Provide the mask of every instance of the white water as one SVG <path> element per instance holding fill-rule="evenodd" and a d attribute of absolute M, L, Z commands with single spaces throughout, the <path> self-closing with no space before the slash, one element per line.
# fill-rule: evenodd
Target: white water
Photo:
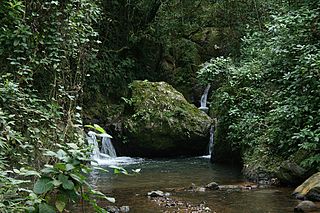
<path fill-rule="evenodd" d="M 208 147 L 208 152 L 207 150 L 208 155 L 201 156 L 198 158 L 208 158 L 208 159 L 212 158 L 212 156 L 214 145 L 214 126 L 212 125 L 210 129 L 210 137 Z"/>
<path fill-rule="evenodd" d="M 110 138 L 108 137 L 102 137 L 102 142 L 101 153 L 106 154 L 112 158 L 113 158 L 117 157 L 116 152 L 113 146 Z"/>
<path fill-rule="evenodd" d="M 126 165 L 139 163 L 143 161 L 143 159 L 141 158 L 119 157 L 117 157 L 116 152 L 112 144 L 111 139 L 113 137 L 107 134 L 98 134 L 94 132 L 90 131 L 89 130 L 87 139 L 89 144 L 93 146 L 92 154 L 91 157 L 92 161 L 91 164 L 96 165 Z M 100 150 L 99 145 L 97 137 L 101 138 L 101 148 Z"/>
<path fill-rule="evenodd" d="M 207 99 L 208 93 L 210 89 L 211 85 L 209 83 L 206 88 L 207 89 L 205 89 L 200 101 L 200 108 L 198 109 L 207 109 Z"/>
<path fill-rule="evenodd" d="M 214 145 L 214 125 L 212 125 L 210 129 L 210 136 L 208 150 L 209 156 L 211 156 L 213 151 Z"/>

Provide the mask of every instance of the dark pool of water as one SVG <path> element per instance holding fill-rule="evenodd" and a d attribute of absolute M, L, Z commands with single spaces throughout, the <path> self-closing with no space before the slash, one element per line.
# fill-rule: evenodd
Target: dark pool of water
<path fill-rule="evenodd" d="M 118 175 L 96 171 L 91 174 L 90 181 L 97 189 L 107 194 L 116 198 L 116 203 L 111 205 L 121 206 L 126 205 L 130 206 L 130 211 L 135 213 L 162 212 L 166 211 L 173 212 L 175 208 L 166 208 L 158 206 L 155 202 L 148 200 L 146 193 L 153 190 L 171 191 L 174 199 L 186 201 L 196 205 L 205 202 L 210 209 L 218 213 L 259 213 L 263 212 L 270 213 L 280 213 L 293 212 L 293 208 L 299 203 L 294 199 L 290 195 L 293 189 L 289 188 L 273 188 L 242 191 L 229 190 L 219 191 L 193 192 L 182 189 L 188 188 L 193 184 L 199 186 L 203 186 L 213 181 L 217 182 L 220 185 L 241 184 L 245 181 L 242 176 L 239 168 L 212 164 L 205 158 L 178 158 L 180 159 L 144 160 L 138 163 L 122 166 L 128 170 L 140 168 L 141 170 L 140 174 L 132 176 Z M 108 205 L 108 203 L 102 203 L 102 205 Z"/>

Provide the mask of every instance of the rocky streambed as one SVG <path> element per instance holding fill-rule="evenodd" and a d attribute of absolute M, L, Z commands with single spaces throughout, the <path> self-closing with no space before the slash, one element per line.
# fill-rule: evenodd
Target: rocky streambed
<path fill-rule="evenodd" d="M 91 181 L 97 188 L 108 195 L 116 198 L 116 203 L 112 204 L 108 203 L 102 203 L 106 206 L 117 206 L 120 213 L 120 206 L 124 211 L 129 205 L 129 212 L 139 213 L 176 212 L 191 212 L 244 213 L 269 212 L 267 213 L 292 212 L 300 204 L 306 207 L 307 203 L 297 199 L 292 195 L 294 188 L 272 186 L 272 187 L 251 182 L 247 182 L 241 173 L 241 168 L 211 164 L 207 158 L 197 157 L 191 158 L 161 159 L 145 159 L 130 165 L 123 165 L 128 170 L 140 168 L 141 170 L 140 174 L 132 176 L 116 175 L 109 173 L 104 173 L 97 171 L 92 174 Z M 160 195 L 149 193 L 160 190 Z M 315 202 L 316 209 L 319 203 Z"/>

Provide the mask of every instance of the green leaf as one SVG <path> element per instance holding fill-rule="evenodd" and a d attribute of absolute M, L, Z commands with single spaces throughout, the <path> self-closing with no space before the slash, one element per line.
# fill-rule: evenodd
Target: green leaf
<path fill-rule="evenodd" d="M 67 190 L 64 192 L 64 196 L 65 194 L 68 198 L 69 199 L 75 202 L 79 200 L 79 196 L 76 192 L 75 190 Z"/>
<path fill-rule="evenodd" d="M 101 133 L 106 133 L 106 131 L 100 126 L 97 124 L 92 125 L 94 126 L 90 125 L 85 125 L 85 127 L 91 128 L 100 132 Z"/>
<path fill-rule="evenodd" d="M 39 206 L 39 213 L 55 213 L 55 211 L 53 207 L 45 203 L 40 203 Z"/>
<path fill-rule="evenodd" d="M 55 165 L 54 163 L 54 168 L 62 171 L 66 171 L 66 164 L 64 163 L 56 163 Z"/>
<path fill-rule="evenodd" d="M 53 180 L 52 182 L 55 187 L 57 187 L 61 185 L 63 183 L 61 181 L 57 180 Z"/>
<path fill-rule="evenodd" d="M 68 146 L 73 149 L 77 150 L 80 148 L 76 145 L 78 144 L 72 143 L 67 143 Z"/>
<path fill-rule="evenodd" d="M 72 164 L 67 164 L 66 167 L 66 171 L 69 171 L 75 168 Z"/>
<path fill-rule="evenodd" d="M 57 154 L 57 158 L 59 158 L 61 160 L 67 160 L 68 156 L 66 152 L 64 150 L 60 149 L 61 150 L 58 150 Z"/>
<path fill-rule="evenodd" d="M 80 174 L 70 174 L 71 178 L 78 182 L 79 183 L 83 183 L 85 181 L 86 177 Z"/>
<path fill-rule="evenodd" d="M 41 172 L 47 174 L 52 173 L 56 173 L 57 172 L 53 167 L 52 165 L 44 165 L 47 167 L 43 169 L 42 168 Z"/>
<path fill-rule="evenodd" d="M 51 190 L 54 186 L 52 180 L 49 178 L 40 178 L 35 184 L 33 190 L 36 194 L 42 194 L 47 192 Z"/>
<path fill-rule="evenodd" d="M 115 201 L 115 198 L 109 197 L 104 197 L 105 199 L 112 203 L 115 203 L 116 199 Z"/>
<path fill-rule="evenodd" d="M 41 177 L 41 176 L 37 171 L 29 170 L 24 168 L 20 168 L 22 169 L 19 171 L 21 171 L 21 175 L 26 176 L 36 176 Z"/>
<path fill-rule="evenodd" d="M 115 198 L 105 196 L 102 192 L 94 190 L 91 190 L 91 193 L 100 197 L 109 201 L 110 202 L 115 203 L 116 199 L 115 201 Z"/>
<path fill-rule="evenodd" d="M 65 202 L 61 200 L 57 200 L 55 203 L 55 205 L 59 212 L 63 212 L 64 208 L 66 207 L 66 203 Z"/>
<path fill-rule="evenodd" d="M 64 189 L 66 189 L 70 190 L 74 189 L 74 183 L 70 180 L 68 180 L 68 177 L 62 174 L 61 173 L 58 177 L 59 181 L 62 182 L 62 185 Z"/>
<path fill-rule="evenodd" d="M 48 156 L 57 157 L 57 153 L 56 153 L 52 151 L 48 151 L 43 154 L 46 156 Z"/>

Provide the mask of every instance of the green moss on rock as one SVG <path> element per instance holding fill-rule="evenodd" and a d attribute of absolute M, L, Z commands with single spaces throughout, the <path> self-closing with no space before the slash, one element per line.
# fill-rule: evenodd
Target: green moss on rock
<path fill-rule="evenodd" d="M 187 102 L 181 93 L 177 91 L 170 85 L 164 82 L 134 81 L 130 87 L 132 91 L 132 98 L 126 102 L 130 105 L 128 113 L 128 117 L 124 123 L 125 131 L 129 139 L 129 144 L 134 155 L 147 156 L 162 156 L 187 155 L 195 155 L 205 152 L 208 141 L 209 130 L 212 123 L 212 119 L 193 105 Z"/>

